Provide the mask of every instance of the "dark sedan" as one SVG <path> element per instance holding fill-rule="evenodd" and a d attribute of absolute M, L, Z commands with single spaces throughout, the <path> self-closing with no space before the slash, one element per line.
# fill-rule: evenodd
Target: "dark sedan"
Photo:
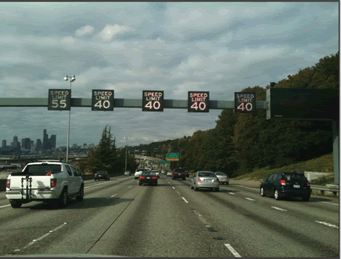
<path fill-rule="evenodd" d="M 265 180 L 261 180 L 260 192 L 261 196 L 273 196 L 277 200 L 287 197 L 289 198 L 294 197 L 300 197 L 304 201 L 309 201 L 311 193 L 310 183 L 303 174 L 292 172 L 277 172 L 272 174 Z"/>
<path fill-rule="evenodd" d="M 97 181 L 101 179 L 108 180 L 110 180 L 110 177 L 107 171 L 98 171 L 97 173 L 96 171 L 95 177 L 95 181 Z"/>
<path fill-rule="evenodd" d="M 157 186 L 157 182 L 158 178 L 157 174 L 154 172 L 153 172 L 147 171 L 149 172 L 144 172 L 140 175 L 139 180 L 139 184 L 140 186 L 145 183 L 148 184 Z"/>

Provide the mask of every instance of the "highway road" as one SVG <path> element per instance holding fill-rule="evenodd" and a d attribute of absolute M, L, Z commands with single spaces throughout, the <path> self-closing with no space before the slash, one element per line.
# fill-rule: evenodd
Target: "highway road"
<path fill-rule="evenodd" d="M 133 176 L 127 177 L 119 176 L 107 181 L 86 181 L 84 202 L 71 200 L 67 207 L 62 209 L 54 209 L 40 202 L 25 204 L 19 209 L 10 208 L 3 192 L 0 196 L 0 255 L 55 254 L 75 254 L 112 255 L 136 257 L 320 257 L 339 258 L 339 206 L 337 199 L 313 196 L 309 202 L 304 202 L 298 199 L 276 201 L 272 198 L 259 196 L 258 189 L 233 184 L 220 187 L 220 192 L 202 191 L 195 192 L 189 188 L 190 181 L 174 180 L 162 175 L 158 186 L 140 186 Z"/>

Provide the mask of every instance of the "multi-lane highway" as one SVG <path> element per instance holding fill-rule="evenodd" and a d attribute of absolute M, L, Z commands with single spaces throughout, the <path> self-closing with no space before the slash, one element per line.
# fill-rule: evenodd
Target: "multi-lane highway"
<path fill-rule="evenodd" d="M 339 207 L 336 199 L 312 196 L 310 202 L 303 202 L 298 199 L 276 201 L 272 198 L 259 196 L 258 189 L 233 184 L 220 187 L 220 192 L 200 191 L 190 190 L 189 181 L 175 180 L 162 175 L 157 186 L 140 186 L 133 176 L 127 177 L 120 176 L 102 182 L 86 181 L 84 202 L 71 201 L 66 208 L 56 209 L 39 202 L 26 203 L 19 209 L 11 208 L 3 192 L 0 196 L 0 255 L 45 254 L 80 254 L 155 257 L 339 257 Z"/>

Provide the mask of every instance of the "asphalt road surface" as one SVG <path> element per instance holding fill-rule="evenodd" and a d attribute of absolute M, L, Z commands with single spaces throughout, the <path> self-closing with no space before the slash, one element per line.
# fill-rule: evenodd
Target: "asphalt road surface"
<path fill-rule="evenodd" d="M 109 255 L 136 257 L 320 257 L 339 258 L 339 205 L 337 199 L 313 196 L 309 202 L 304 202 L 299 199 L 283 200 L 277 201 L 269 197 L 260 197 L 258 189 L 237 185 L 220 186 L 220 192 L 202 191 L 196 192 L 190 189 L 190 180 L 173 180 L 169 177 L 163 176 L 158 180 L 159 186 L 139 186 L 132 176 L 111 177 L 111 181 L 86 181 L 84 201 L 71 200 L 66 208 L 56 209 L 40 202 L 33 202 L 16 209 L 11 208 L 4 194 L 0 194 L 0 255 L 49 255 L 74 254 Z"/>

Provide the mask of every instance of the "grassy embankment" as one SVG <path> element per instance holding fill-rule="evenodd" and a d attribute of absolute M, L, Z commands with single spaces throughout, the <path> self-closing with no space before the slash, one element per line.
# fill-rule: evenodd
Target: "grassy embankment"
<path fill-rule="evenodd" d="M 328 184 L 334 184 L 333 161 L 333 154 L 331 153 L 317 158 L 302 162 L 278 168 L 272 169 L 268 167 L 257 169 L 251 173 L 243 175 L 234 178 L 232 179 L 239 180 L 243 179 L 248 180 L 258 180 L 267 178 L 271 173 L 283 171 L 284 172 L 289 172 L 296 169 L 307 171 L 316 172 L 332 173 L 331 174 L 314 180 L 311 180 L 311 184 L 323 185 Z"/>

